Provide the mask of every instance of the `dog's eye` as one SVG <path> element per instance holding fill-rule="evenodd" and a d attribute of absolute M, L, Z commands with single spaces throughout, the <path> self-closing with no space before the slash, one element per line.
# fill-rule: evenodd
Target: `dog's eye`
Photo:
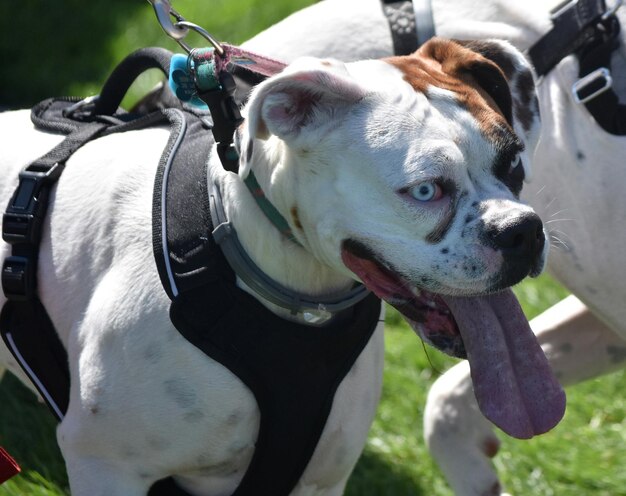
<path fill-rule="evenodd" d="M 412 197 L 421 202 L 429 202 L 439 200 L 443 195 L 443 191 L 440 185 L 433 181 L 425 181 L 414 186 L 410 189 L 410 193 Z"/>
<path fill-rule="evenodd" d="M 512 161 L 509 170 L 509 174 L 513 173 L 516 169 L 522 165 L 521 162 L 521 155 L 519 154 L 518 153 Z"/>

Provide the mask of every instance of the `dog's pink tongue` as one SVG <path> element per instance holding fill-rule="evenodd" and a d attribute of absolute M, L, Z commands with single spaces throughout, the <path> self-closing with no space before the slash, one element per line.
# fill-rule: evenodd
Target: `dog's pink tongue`
<path fill-rule="evenodd" d="M 480 409 L 485 416 L 509 435 L 525 439 L 548 431 L 561 420 L 565 409 L 565 394 L 554 376 L 546 358 L 531 329 L 513 292 L 509 289 L 497 294 L 479 297 L 444 297 L 460 328 L 470 364 L 475 393 Z"/>

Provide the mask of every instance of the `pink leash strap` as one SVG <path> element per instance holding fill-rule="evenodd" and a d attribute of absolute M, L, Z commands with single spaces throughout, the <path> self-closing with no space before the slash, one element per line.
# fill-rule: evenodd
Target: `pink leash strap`
<path fill-rule="evenodd" d="M 283 70 L 287 64 L 262 55 L 257 54 L 229 44 L 222 43 L 225 53 L 224 57 L 216 56 L 217 71 L 220 72 L 230 63 L 244 68 L 248 70 L 264 76 L 269 77 Z"/>

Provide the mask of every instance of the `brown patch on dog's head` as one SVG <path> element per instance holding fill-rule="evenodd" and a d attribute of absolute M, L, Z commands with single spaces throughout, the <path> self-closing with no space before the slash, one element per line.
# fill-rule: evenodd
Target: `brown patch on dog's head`
<path fill-rule="evenodd" d="M 435 86 L 455 93 L 459 102 L 476 118 L 482 131 L 488 136 L 504 124 L 512 127 L 512 99 L 507 80 L 501 68 L 494 62 L 455 41 L 433 38 L 412 55 L 384 59 L 404 73 L 405 80 L 417 91 L 427 94 L 429 87 Z"/>

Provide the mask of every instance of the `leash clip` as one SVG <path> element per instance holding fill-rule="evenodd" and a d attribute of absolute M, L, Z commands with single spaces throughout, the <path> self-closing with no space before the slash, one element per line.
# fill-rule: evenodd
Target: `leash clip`
<path fill-rule="evenodd" d="M 595 98 L 601 94 L 609 90 L 612 86 L 613 81 L 610 70 L 605 67 L 601 67 L 575 82 L 572 86 L 572 93 L 576 103 L 583 104 Z"/>
<path fill-rule="evenodd" d="M 210 33 L 200 26 L 194 23 L 187 21 L 184 17 L 171 7 L 169 0 L 147 0 L 153 7 L 158 21 L 162 28 L 168 36 L 175 40 L 187 53 L 191 53 L 192 49 L 188 44 L 183 41 L 190 31 L 195 31 L 210 43 L 214 47 L 217 54 L 221 57 L 225 56 L 225 51 L 223 47 Z M 171 21 L 173 17 L 177 22 Z"/>

